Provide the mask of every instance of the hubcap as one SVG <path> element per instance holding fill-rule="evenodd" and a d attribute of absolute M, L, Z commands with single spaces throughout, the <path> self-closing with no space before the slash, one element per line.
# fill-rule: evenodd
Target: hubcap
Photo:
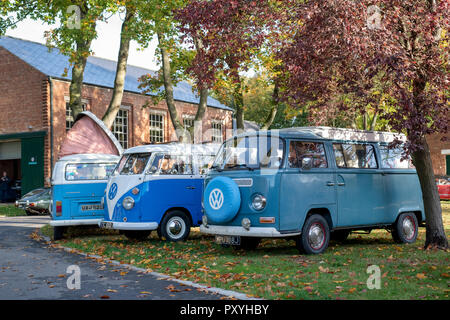
<path fill-rule="evenodd" d="M 316 250 L 321 248 L 323 245 L 325 241 L 325 233 L 322 226 L 320 224 L 316 223 L 314 224 L 313 224 L 309 230 L 308 236 L 308 240 L 311 247 Z"/>
<path fill-rule="evenodd" d="M 171 238 L 177 239 L 183 236 L 183 235 L 185 231 L 186 227 L 185 223 L 183 219 L 179 217 L 173 217 L 168 221 L 166 229 L 168 234 Z"/>
<path fill-rule="evenodd" d="M 406 217 L 403 221 L 402 230 L 403 228 L 403 234 L 405 235 L 406 239 L 410 240 L 414 237 L 415 233 L 415 226 L 414 221 L 410 218 L 412 217 Z"/>

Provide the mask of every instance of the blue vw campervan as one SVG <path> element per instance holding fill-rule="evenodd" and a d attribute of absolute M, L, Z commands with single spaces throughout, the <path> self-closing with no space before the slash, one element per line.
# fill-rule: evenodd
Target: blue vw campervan
<path fill-rule="evenodd" d="M 398 242 L 409 243 L 416 241 L 419 225 L 425 222 L 421 190 L 417 174 L 409 160 L 401 160 L 401 150 L 387 147 L 395 139 L 405 140 L 404 136 L 387 133 L 319 127 L 309 127 L 256 132 L 238 135 L 224 142 L 205 181 L 203 202 L 205 214 L 200 229 L 204 233 L 216 235 L 216 242 L 246 249 L 256 248 L 263 237 L 290 237 L 295 238 L 299 251 L 310 254 L 321 253 L 327 248 L 330 238 L 345 240 L 351 231 L 384 228 L 392 231 L 393 239 Z"/>
<path fill-rule="evenodd" d="M 52 176 L 52 197 L 51 214 L 52 220 L 49 224 L 54 227 L 54 240 L 61 239 L 67 226 L 92 225 L 97 226 L 103 217 L 104 211 L 102 200 L 109 176 L 117 164 L 123 151 L 119 142 L 102 121 L 89 111 L 80 113 L 75 120 L 73 126 L 66 135 L 59 152 L 59 159 L 54 166 Z"/>
<path fill-rule="evenodd" d="M 104 215 L 104 210 L 102 201 L 109 176 L 116 166 L 120 156 L 105 154 L 78 154 L 61 158 L 55 165 L 53 173 L 52 186 L 52 219 L 49 224 L 54 227 L 54 239 L 58 241 L 63 235 L 66 226 L 93 225 L 98 225 Z"/>
<path fill-rule="evenodd" d="M 203 189 L 204 176 L 211 165 L 219 145 L 196 145 L 173 143 L 170 144 L 148 145 L 134 147 L 126 150 L 109 180 L 104 197 L 105 209 L 104 220 L 100 223 L 100 227 L 121 230 L 129 239 L 145 239 L 153 230 L 157 230 L 158 235 L 169 241 L 182 241 L 188 237 L 191 226 L 198 226 L 201 222 L 202 213 L 201 200 Z"/>

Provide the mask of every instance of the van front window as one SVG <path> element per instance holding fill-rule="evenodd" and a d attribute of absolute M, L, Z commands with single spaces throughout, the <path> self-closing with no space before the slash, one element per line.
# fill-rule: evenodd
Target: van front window
<path fill-rule="evenodd" d="M 121 169 L 119 165 L 120 174 L 123 175 L 128 175 L 141 174 L 143 173 L 149 159 L 151 155 L 151 153 L 141 153 L 137 154 L 130 154 L 124 163 L 123 167 Z"/>
<path fill-rule="evenodd" d="M 217 155 L 213 165 L 213 168 L 217 170 L 226 170 L 247 169 L 251 170 L 263 168 L 278 169 L 281 165 L 283 157 L 284 142 L 280 138 L 272 136 L 247 136 L 243 137 L 236 137 L 225 142 L 222 146 Z"/>

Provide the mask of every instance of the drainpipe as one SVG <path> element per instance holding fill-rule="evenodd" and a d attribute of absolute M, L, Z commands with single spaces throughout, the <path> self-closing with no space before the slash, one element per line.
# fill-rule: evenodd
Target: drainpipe
<path fill-rule="evenodd" d="M 50 76 L 48 76 L 49 85 L 50 89 L 50 149 L 51 153 L 50 158 L 51 165 L 50 172 L 50 179 L 52 179 L 53 167 L 53 149 L 54 145 L 53 136 L 53 86 L 52 77 Z"/>

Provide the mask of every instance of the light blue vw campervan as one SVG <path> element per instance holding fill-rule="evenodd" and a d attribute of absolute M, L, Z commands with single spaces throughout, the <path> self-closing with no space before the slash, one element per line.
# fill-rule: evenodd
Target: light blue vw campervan
<path fill-rule="evenodd" d="M 54 166 L 52 176 L 52 191 L 51 220 L 50 225 L 54 227 L 54 239 L 59 240 L 63 235 L 67 226 L 93 225 L 97 226 L 103 217 L 104 211 L 102 200 L 109 176 L 117 164 L 123 151 L 119 142 L 102 121 L 89 111 L 85 111 L 78 115 L 73 126 L 66 135 L 59 152 L 59 159 Z"/>
<path fill-rule="evenodd" d="M 62 157 L 55 165 L 53 173 L 52 188 L 52 219 L 49 224 L 54 227 L 54 239 L 57 240 L 61 238 L 67 226 L 94 225 L 98 225 L 104 215 L 104 210 L 102 201 L 109 176 L 116 166 L 119 160 L 119 156 L 105 154 L 79 154 Z"/>
<path fill-rule="evenodd" d="M 169 144 L 137 146 L 126 150 L 108 182 L 104 198 L 105 208 L 105 215 L 100 227 L 119 230 L 130 239 L 144 239 L 149 236 L 152 230 L 157 230 L 158 235 L 169 241 L 183 241 L 189 236 L 191 226 L 198 226 L 201 222 L 202 213 L 201 202 L 205 174 L 211 165 L 219 145 L 196 145 L 172 143 Z"/>
<path fill-rule="evenodd" d="M 251 249 L 257 247 L 262 237 L 291 237 L 295 239 L 299 251 L 310 254 L 322 253 L 327 247 L 330 239 L 345 240 L 351 231 L 383 228 L 391 231 L 395 242 L 411 243 L 416 240 L 419 225 L 425 222 L 421 189 L 417 175 L 409 160 L 401 161 L 401 150 L 387 147 L 395 139 L 405 140 L 404 136 L 381 132 L 372 132 L 322 127 L 308 127 L 256 132 L 238 135 L 224 142 L 206 179 L 203 201 L 205 215 L 200 230 L 205 233 L 216 235 L 217 243 L 228 244 L 238 248 Z"/>

